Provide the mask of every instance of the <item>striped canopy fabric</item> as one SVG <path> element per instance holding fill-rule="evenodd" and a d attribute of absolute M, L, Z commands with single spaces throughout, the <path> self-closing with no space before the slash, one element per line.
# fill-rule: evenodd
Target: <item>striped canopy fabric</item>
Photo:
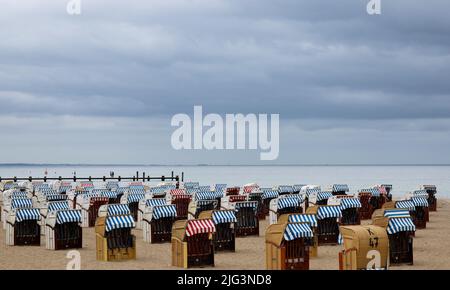
<path fill-rule="evenodd" d="M 130 194 L 143 194 L 141 195 L 145 194 L 145 192 L 144 188 L 131 188 L 131 186 L 128 192 Z"/>
<path fill-rule="evenodd" d="M 320 206 L 318 210 L 317 215 L 318 219 L 321 220 L 327 218 L 338 218 L 342 216 L 342 214 L 340 206 Z"/>
<path fill-rule="evenodd" d="M 184 188 L 198 188 L 199 186 L 199 182 L 185 182 L 184 184 Z"/>
<path fill-rule="evenodd" d="M 108 216 L 121 215 L 127 215 L 131 214 L 129 207 L 127 204 L 110 204 L 108 205 L 107 214 Z"/>
<path fill-rule="evenodd" d="M 150 193 L 155 194 L 161 194 L 165 192 L 167 190 L 163 187 L 159 186 L 157 187 L 153 187 L 150 189 Z"/>
<path fill-rule="evenodd" d="M 234 211 L 226 210 L 222 210 L 220 211 L 214 211 L 212 215 L 212 218 L 215 224 L 228 223 L 233 223 L 237 221 L 236 216 Z"/>
<path fill-rule="evenodd" d="M 313 233 L 311 228 L 309 224 L 305 223 L 290 223 L 286 226 L 284 234 L 284 238 L 286 241 L 290 241 L 301 238 L 311 238 L 313 237 Z"/>
<path fill-rule="evenodd" d="M 317 201 L 327 200 L 328 199 L 332 196 L 334 195 L 331 192 L 327 191 L 322 191 L 317 194 Z"/>
<path fill-rule="evenodd" d="M 143 199 L 145 199 L 145 194 L 129 194 L 127 197 L 127 202 L 129 203 L 138 202 Z"/>
<path fill-rule="evenodd" d="M 12 209 L 27 208 L 33 208 L 32 199 L 26 198 L 17 198 L 11 200 L 11 207 Z"/>
<path fill-rule="evenodd" d="M 294 187 L 293 188 L 294 192 L 298 192 L 306 185 L 302 184 L 296 184 L 292 186 Z"/>
<path fill-rule="evenodd" d="M 62 224 L 66 223 L 73 222 L 81 223 L 81 210 L 78 210 L 73 209 L 69 210 L 61 210 L 57 212 L 57 216 L 56 223 L 58 224 Z"/>
<path fill-rule="evenodd" d="M 429 196 L 426 190 L 417 190 L 413 192 L 413 196 L 419 197 L 423 197 L 427 198 Z"/>
<path fill-rule="evenodd" d="M 56 190 L 49 188 L 44 188 L 40 190 L 41 193 L 45 195 L 53 195 L 58 194 Z"/>
<path fill-rule="evenodd" d="M 60 210 L 64 210 L 69 209 L 69 205 L 67 201 L 52 201 L 54 202 L 49 202 L 47 207 L 49 212 Z"/>
<path fill-rule="evenodd" d="M 186 228 L 186 236 L 191 236 L 202 233 L 214 233 L 216 230 L 215 226 L 213 221 L 209 219 L 205 219 L 201 220 L 189 220 L 187 225 Z"/>
<path fill-rule="evenodd" d="M 141 184 L 137 185 L 139 184 L 133 184 L 129 186 L 129 189 L 132 190 L 144 190 L 144 186 Z"/>
<path fill-rule="evenodd" d="M 15 191 L 11 193 L 11 197 L 12 199 L 15 198 L 27 198 L 28 194 L 28 192 L 24 191 Z"/>
<path fill-rule="evenodd" d="M 60 186 L 57 192 L 60 194 L 62 193 L 66 193 L 70 191 L 72 188 L 71 186 Z"/>
<path fill-rule="evenodd" d="M 150 199 L 147 199 L 146 202 L 146 206 L 148 207 L 159 206 L 166 205 L 167 203 L 167 201 L 163 198 L 154 198 Z"/>
<path fill-rule="evenodd" d="M 189 194 L 182 194 L 184 195 L 178 194 L 180 195 L 174 195 L 172 196 L 172 200 L 188 199 L 190 199 L 193 197 Z"/>
<path fill-rule="evenodd" d="M 94 184 L 91 182 L 84 182 L 80 184 L 81 187 L 86 188 L 94 188 Z"/>
<path fill-rule="evenodd" d="M 202 200 L 212 200 L 218 198 L 216 193 L 213 191 L 207 191 L 203 192 L 198 192 L 195 196 L 195 197 L 197 201 Z"/>
<path fill-rule="evenodd" d="M 299 207 L 301 202 L 300 198 L 296 197 L 285 197 L 283 198 L 278 198 L 278 200 L 277 205 L 278 209 L 282 209 L 290 207 Z"/>
<path fill-rule="evenodd" d="M 91 191 L 91 192 L 96 194 L 100 194 L 107 191 L 109 190 L 105 188 L 99 189 L 101 188 L 93 188 Z"/>
<path fill-rule="evenodd" d="M 235 207 L 236 210 L 239 210 L 240 208 L 249 207 L 253 208 L 255 210 L 257 209 L 258 203 L 257 201 L 243 201 L 239 202 L 236 202 Z"/>
<path fill-rule="evenodd" d="M 46 195 L 46 200 L 49 201 L 63 200 L 67 200 L 68 196 L 65 194 L 53 194 L 49 195 Z"/>
<path fill-rule="evenodd" d="M 428 207 L 429 205 L 427 199 L 423 197 L 419 196 L 413 196 L 412 198 L 413 204 L 414 202 L 415 207 Z"/>
<path fill-rule="evenodd" d="M 115 189 L 119 187 L 119 185 L 118 181 L 108 181 L 106 184 L 106 188 L 110 190 Z"/>
<path fill-rule="evenodd" d="M 332 187 L 332 191 L 335 192 L 349 192 L 349 188 L 347 184 L 334 184 Z"/>
<path fill-rule="evenodd" d="M 6 183 L 4 186 L 4 191 L 16 188 L 17 186 L 18 188 L 18 184 L 16 183 Z"/>
<path fill-rule="evenodd" d="M 214 186 L 216 191 L 219 190 L 225 191 L 226 187 L 227 189 L 227 184 L 215 184 L 215 186 Z"/>
<path fill-rule="evenodd" d="M 309 223 L 311 227 L 318 227 L 317 216 L 313 214 L 291 214 L 290 216 L 289 214 L 288 222 L 295 223 Z"/>
<path fill-rule="evenodd" d="M 314 193 L 318 193 L 321 192 L 321 189 L 317 188 L 307 188 L 306 191 L 306 197 L 308 197 L 312 194 Z"/>
<path fill-rule="evenodd" d="M 292 186 L 288 185 L 279 185 L 278 188 L 278 192 L 283 193 L 292 193 L 294 192 L 294 188 Z"/>
<path fill-rule="evenodd" d="M 16 212 L 16 222 L 21 222 L 27 220 L 40 220 L 41 217 L 39 209 L 35 208 L 31 208 L 27 209 L 25 208 L 21 208 L 23 209 L 18 209 Z"/>
<path fill-rule="evenodd" d="M 387 217 L 410 217 L 410 213 L 409 210 L 405 209 L 387 209 L 386 211 L 385 209 L 384 216 Z"/>
<path fill-rule="evenodd" d="M 109 191 L 104 191 L 103 192 L 102 191 L 100 195 L 101 197 L 116 198 L 118 194 L 117 192 Z"/>
<path fill-rule="evenodd" d="M 190 195 L 197 193 L 198 189 L 196 188 L 186 188 L 186 193 L 188 194 L 192 194 Z"/>
<path fill-rule="evenodd" d="M 411 218 L 403 217 L 396 217 L 392 218 L 389 218 L 388 226 L 387 230 L 388 234 L 395 234 L 399 232 L 413 232 L 417 229 L 416 228 L 412 219 Z"/>
<path fill-rule="evenodd" d="M 175 217 L 177 216 L 176 206 L 174 205 L 158 205 L 153 207 L 152 216 L 153 219 L 157 220 L 162 218 Z"/>
<path fill-rule="evenodd" d="M 128 187 L 119 187 L 115 189 L 115 193 L 116 192 L 119 194 L 123 194 L 128 191 Z"/>
<path fill-rule="evenodd" d="M 279 195 L 278 191 L 272 190 L 268 191 L 264 191 L 262 195 L 261 196 L 262 199 L 275 198 L 277 198 Z"/>
<path fill-rule="evenodd" d="M 198 189 L 198 191 L 203 192 L 207 191 L 211 191 L 211 187 L 207 185 L 208 186 L 200 186 L 196 189 Z"/>
<path fill-rule="evenodd" d="M 363 206 L 358 198 L 342 198 L 340 201 L 340 205 L 342 210 L 348 209 L 351 208 L 360 208 Z"/>
<path fill-rule="evenodd" d="M 247 196 L 245 195 L 231 195 L 227 198 L 229 198 L 229 202 L 247 201 L 245 200 L 247 200 Z"/>
<path fill-rule="evenodd" d="M 106 232 L 109 232 L 115 229 L 128 228 L 133 228 L 135 227 L 135 223 L 133 217 L 130 215 L 119 215 L 117 216 L 111 216 L 107 217 L 106 222 Z"/>
<path fill-rule="evenodd" d="M 367 189 L 363 189 L 359 190 L 359 193 L 369 193 L 373 196 L 380 196 L 380 190 L 377 188 L 369 188 Z"/>
<path fill-rule="evenodd" d="M 423 189 L 425 190 L 429 190 L 436 191 L 437 189 L 436 185 L 423 185 Z"/>
<path fill-rule="evenodd" d="M 186 194 L 186 191 L 183 189 L 172 189 L 171 191 L 170 189 L 170 194 L 173 195 L 182 195 Z"/>
<path fill-rule="evenodd" d="M 416 210 L 415 209 L 415 205 L 413 201 L 411 200 L 403 200 L 399 201 L 396 201 L 395 206 L 395 208 L 402 209 L 406 209 L 410 211 Z"/>
<path fill-rule="evenodd" d="M 244 186 L 243 188 L 243 192 L 246 193 L 250 193 L 256 189 L 260 188 L 259 187 L 258 185 L 251 185 L 247 186 Z"/>

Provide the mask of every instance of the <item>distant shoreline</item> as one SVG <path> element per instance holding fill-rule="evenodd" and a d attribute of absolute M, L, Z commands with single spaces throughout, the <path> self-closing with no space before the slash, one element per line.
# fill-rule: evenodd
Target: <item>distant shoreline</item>
<path fill-rule="evenodd" d="M 26 166 L 33 167 L 45 166 L 52 167 L 66 167 L 70 166 L 77 167 L 97 167 L 104 166 L 127 167 L 205 167 L 209 166 L 214 167 L 227 167 L 225 166 L 234 167 L 250 166 L 259 167 L 264 167 L 268 166 L 275 167 L 290 167 L 288 166 L 297 167 L 355 167 L 359 166 L 364 167 L 383 167 L 387 166 L 396 167 L 407 166 L 420 167 L 439 166 L 446 167 L 450 166 L 450 164 L 88 164 L 54 163 L 0 163 L 0 167 L 13 167 L 11 166 L 26 167 Z"/>

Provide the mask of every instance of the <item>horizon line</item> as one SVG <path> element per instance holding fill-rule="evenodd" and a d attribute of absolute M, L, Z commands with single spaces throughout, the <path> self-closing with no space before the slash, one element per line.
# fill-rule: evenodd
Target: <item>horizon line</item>
<path fill-rule="evenodd" d="M 442 163 L 438 164 L 426 163 L 394 163 L 390 164 L 382 163 L 346 163 L 314 164 L 206 164 L 162 164 L 135 164 L 105 163 L 0 163 L 0 166 L 118 166 L 122 167 L 129 166 L 146 166 L 144 167 L 153 166 L 169 167 L 171 166 L 186 167 L 219 166 L 284 166 L 351 166 L 450 166 L 450 164 Z"/>

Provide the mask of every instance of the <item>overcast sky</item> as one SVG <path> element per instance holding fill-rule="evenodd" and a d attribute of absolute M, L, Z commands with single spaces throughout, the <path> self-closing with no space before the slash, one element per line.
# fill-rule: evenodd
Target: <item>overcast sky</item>
<path fill-rule="evenodd" d="M 372 16 L 366 13 L 367 0 L 221 0 L 148 0 L 144 1 L 82 0 L 82 15 L 67 15 L 66 8 L 67 0 L 2 0 L 0 6 L 0 162 L 191 164 L 261 164 L 258 151 L 177 151 L 171 148 L 170 137 L 174 128 L 169 125 L 175 113 L 193 114 L 193 105 L 202 105 L 205 113 L 280 113 L 280 157 L 269 164 L 285 164 L 450 163 L 450 2 L 446 0 L 382 0 L 382 15 Z"/>

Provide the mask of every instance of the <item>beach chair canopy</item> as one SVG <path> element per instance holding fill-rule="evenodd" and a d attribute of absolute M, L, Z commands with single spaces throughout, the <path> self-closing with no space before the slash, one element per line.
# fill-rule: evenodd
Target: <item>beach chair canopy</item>
<path fill-rule="evenodd" d="M 163 187 L 154 187 L 150 188 L 150 193 L 153 194 L 161 194 L 165 193 L 166 189 Z M 173 191 L 172 189 L 171 191 Z"/>
<path fill-rule="evenodd" d="M 197 201 L 204 200 L 212 200 L 218 198 L 220 198 L 219 197 L 216 192 L 212 191 L 206 191 L 202 192 L 197 192 L 195 196 L 195 198 Z"/>
<path fill-rule="evenodd" d="M 436 191 L 437 189 L 436 185 L 424 185 L 421 187 L 425 190 L 429 190 Z"/>
<path fill-rule="evenodd" d="M 321 191 L 317 193 L 317 201 L 316 199 L 317 203 L 319 201 L 326 200 L 333 196 L 332 192 L 328 191 Z"/>
<path fill-rule="evenodd" d="M 70 209 L 68 210 L 63 210 L 57 211 L 56 220 L 56 224 L 62 224 L 66 223 L 73 222 L 81 223 L 81 210 Z"/>
<path fill-rule="evenodd" d="M 109 191 L 104 191 L 100 193 L 101 198 L 102 197 L 113 198 L 117 198 L 118 193 L 117 192 Z"/>
<path fill-rule="evenodd" d="M 199 192 L 211 191 L 211 187 L 208 185 L 204 186 L 200 186 L 197 188 Z"/>
<path fill-rule="evenodd" d="M 145 194 L 128 194 L 126 199 L 127 203 L 139 202 L 141 200 L 145 199 Z"/>
<path fill-rule="evenodd" d="M 247 200 L 247 196 L 245 195 L 232 195 L 228 196 L 229 203 L 230 202 L 246 201 Z"/>
<path fill-rule="evenodd" d="M 227 188 L 227 184 L 215 184 L 215 186 L 214 186 L 216 191 L 223 191 Z"/>
<path fill-rule="evenodd" d="M 395 234 L 399 232 L 413 232 L 417 229 L 416 228 L 412 219 L 408 217 L 392 217 L 394 218 L 389 218 L 389 221 L 387 229 L 388 234 Z"/>
<path fill-rule="evenodd" d="M 131 188 L 130 186 L 128 193 L 131 195 L 137 194 L 141 194 L 141 195 L 145 194 L 145 192 L 144 188 Z"/>
<path fill-rule="evenodd" d="M 189 220 L 186 226 L 186 236 L 193 236 L 197 234 L 204 233 L 214 233 L 216 230 L 214 223 L 211 219 L 203 219 L 201 220 Z"/>
<path fill-rule="evenodd" d="M 349 192 L 349 188 L 347 184 L 334 184 L 332 187 L 332 191 L 335 192 Z"/>
<path fill-rule="evenodd" d="M 359 193 L 369 193 L 373 196 L 380 196 L 380 190 L 377 188 L 368 188 L 366 189 L 361 189 L 360 188 Z"/>
<path fill-rule="evenodd" d="M 294 192 L 294 188 L 292 186 L 288 185 L 279 185 L 278 188 L 278 192 L 285 192 L 292 193 Z"/>
<path fill-rule="evenodd" d="M 318 209 L 317 214 L 318 220 L 321 220 L 327 218 L 338 218 L 342 216 L 342 214 L 340 206 L 320 206 Z"/>
<path fill-rule="evenodd" d="M 108 216 L 106 219 L 106 232 L 109 232 L 115 229 L 128 228 L 133 228 L 135 227 L 135 223 L 133 217 L 130 215 L 120 215 L 116 216 Z"/>
<path fill-rule="evenodd" d="M 27 208 L 32 208 L 33 206 L 32 199 L 28 198 L 16 198 L 11 200 L 11 207 L 12 209 Z"/>
<path fill-rule="evenodd" d="M 59 194 L 66 192 L 66 193 L 70 191 L 73 188 L 70 185 L 68 186 L 61 186 L 59 187 L 57 193 L 58 191 L 58 195 Z"/>
<path fill-rule="evenodd" d="M 166 205 L 167 203 L 166 199 L 162 198 L 154 198 L 150 199 L 147 199 L 145 202 L 146 206 L 148 207 L 159 206 Z"/>
<path fill-rule="evenodd" d="M 406 209 L 410 211 L 415 210 L 415 205 L 413 201 L 411 200 L 402 200 L 400 201 L 396 201 L 395 204 L 395 208 L 402 209 Z"/>
<path fill-rule="evenodd" d="M 51 188 L 43 188 L 40 190 L 38 191 L 45 195 L 55 195 L 59 193 L 55 190 Z"/>
<path fill-rule="evenodd" d="M 56 194 L 50 194 L 45 196 L 46 200 L 49 201 L 66 200 L 68 199 L 68 196 L 65 194 L 58 194 L 54 193 Z"/>
<path fill-rule="evenodd" d="M 384 212 L 384 216 L 387 217 L 391 217 L 389 218 L 396 217 L 410 217 L 410 213 L 408 209 L 386 209 Z"/>
<path fill-rule="evenodd" d="M 10 195 L 11 200 L 12 199 L 19 198 L 28 198 L 28 192 L 24 191 L 13 191 Z"/>
<path fill-rule="evenodd" d="M 413 192 L 413 196 L 418 197 L 423 197 L 427 198 L 428 196 L 428 194 L 426 190 L 417 190 Z"/>
<path fill-rule="evenodd" d="M 277 198 L 279 196 L 279 192 L 275 190 L 272 189 L 270 190 L 263 191 L 262 195 L 261 196 L 262 199 Z"/>
<path fill-rule="evenodd" d="M 176 206 L 174 205 L 157 205 L 152 207 L 152 219 L 157 220 L 162 218 L 175 217 L 177 216 Z"/>
<path fill-rule="evenodd" d="M 278 209 L 282 209 L 290 207 L 299 207 L 302 202 L 301 198 L 297 195 L 293 196 L 285 197 L 282 197 L 278 198 L 277 203 L 277 205 Z"/>
<path fill-rule="evenodd" d="M 115 189 L 119 187 L 119 182 L 117 181 L 108 181 L 106 184 L 106 188 L 110 190 L 113 189 Z"/>
<path fill-rule="evenodd" d="M 170 193 L 173 197 L 173 195 L 185 195 L 186 193 L 187 192 L 183 189 L 172 189 L 171 191 L 170 189 Z"/>
<path fill-rule="evenodd" d="M 128 204 L 110 204 L 108 205 L 107 214 L 108 216 L 121 215 L 127 215 L 131 214 L 130 208 L 129 208 Z"/>
<path fill-rule="evenodd" d="M 293 189 L 295 192 L 299 192 L 304 186 L 307 186 L 304 184 L 295 184 L 294 186 L 293 184 Z"/>
<path fill-rule="evenodd" d="M 308 197 L 312 194 L 315 193 L 319 194 L 317 193 L 321 192 L 321 189 L 319 188 L 307 188 L 305 192 L 307 198 Z"/>
<path fill-rule="evenodd" d="M 340 204 L 341 210 L 343 210 L 351 208 L 360 208 L 363 206 L 358 198 L 343 198 L 340 200 Z"/>
<path fill-rule="evenodd" d="M 214 224 L 229 223 L 233 223 L 237 221 L 235 214 L 235 212 L 230 210 L 222 210 L 218 211 L 213 211 L 212 215 L 212 219 L 214 223 Z"/>
<path fill-rule="evenodd" d="M 17 186 L 18 188 L 18 184 L 14 182 L 10 182 L 5 184 L 4 183 L 3 189 L 4 191 L 16 188 Z"/>
<path fill-rule="evenodd" d="M 429 205 L 427 199 L 425 197 L 417 196 L 413 196 L 412 199 L 411 199 L 415 206 L 416 207 L 428 207 Z"/>
<path fill-rule="evenodd" d="M 53 202 L 49 202 L 47 206 L 49 212 L 53 211 L 62 210 L 70 209 L 68 201 L 51 201 Z"/>
<path fill-rule="evenodd" d="M 26 221 L 27 220 L 40 220 L 41 218 L 40 212 L 39 209 L 35 208 L 23 208 L 21 209 L 17 209 L 16 212 L 16 217 L 15 221 L 18 222 Z"/>
<path fill-rule="evenodd" d="M 184 184 L 184 188 L 198 188 L 199 186 L 199 182 L 185 182 Z"/>
<path fill-rule="evenodd" d="M 285 229 L 284 235 L 284 239 L 287 241 L 291 241 L 300 238 L 311 238 L 313 237 L 313 233 L 311 228 L 309 224 L 307 223 L 288 223 Z"/>
<path fill-rule="evenodd" d="M 127 187 L 119 187 L 115 189 L 115 192 L 119 194 L 123 194 L 128 191 L 129 188 Z"/>
<path fill-rule="evenodd" d="M 290 214 L 288 218 L 288 222 L 293 223 L 306 223 L 310 224 L 311 227 L 318 227 L 317 216 L 313 214 Z"/>
<path fill-rule="evenodd" d="M 101 194 L 103 192 L 109 191 L 109 189 L 103 188 L 93 188 L 91 191 L 91 193 L 97 194 Z"/>
<path fill-rule="evenodd" d="M 256 201 L 244 201 L 240 202 L 236 202 L 235 206 L 235 210 L 237 210 L 237 211 L 242 208 L 246 208 L 250 207 L 254 209 L 256 211 L 258 204 L 258 202 Z"/>

